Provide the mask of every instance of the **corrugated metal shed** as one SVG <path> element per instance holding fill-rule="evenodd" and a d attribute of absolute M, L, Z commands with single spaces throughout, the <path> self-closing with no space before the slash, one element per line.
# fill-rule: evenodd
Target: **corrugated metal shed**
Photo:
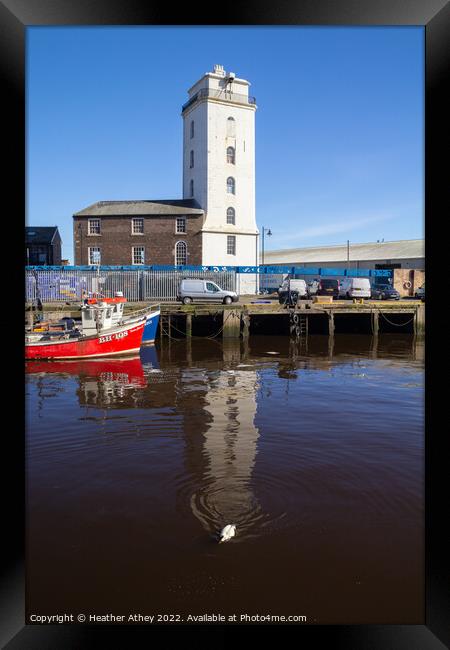
<path fill-rule="evenodd" d="M 127 216 L 134 215 L 151 216 L 188 215 L 190 214 L 197 215 L 205 213 L 194 199 L 185 199 L 183 200 L 156 200 L 152 201 L 148 200 L 124 201 L 100 201 L 72 215 L 77 217 L 84 216 L 90 217 L 113 216 Z"/>
<path fill-rule="evenodd" d="M 350 261 L 390 260 L 401 259 L 421 259 L 425 257 L 425 244 L 423 239 L 404 240 L 368 243 L 350 243 L 349 256 Z M 287 264 L 308 263 L 337 262 L 347 262 L 347 244 L 341 245 L 322 247 L 312 247 L 265 251 L 265 264 Z"/>

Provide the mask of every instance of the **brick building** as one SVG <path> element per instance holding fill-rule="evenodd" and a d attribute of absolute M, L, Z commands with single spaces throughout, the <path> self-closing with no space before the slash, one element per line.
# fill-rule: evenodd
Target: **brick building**
<path fill-rule="evenodd" d="M 131 201 L 104 201 L 98 202 L 78 212 L 73 215 L 75 264 L 130 265 L 148 265 L 152 264 L 165 265 L 202 265 L 202 250 L 201 231 L 204 219 L 204 212 L 192 198 L 183 200 Z"/>
<path fill-rule="evenodd" d="M 34 266 L 37 265 L 61 265 L 61 248 L 62 242 L 57 226 L 35 227 L 27 226 L 25 229 L 25 264 Z"/>

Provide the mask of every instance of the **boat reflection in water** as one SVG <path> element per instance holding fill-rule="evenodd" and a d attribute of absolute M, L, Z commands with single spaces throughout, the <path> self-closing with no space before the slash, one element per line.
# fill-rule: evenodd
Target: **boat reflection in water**
<path fill-rule="evenodd" d="M 76 376 L 79 380 L 79 388 L 77 392 L 80 405 L 90 405 L 100 407 L 124 407 L 123 399 L 127 394 L 131 397 L 134 389 L 142 389 L 147 387 L 147 374 L 160 370 L 156 351 L 153 346 L 142 348 L 140 354 L 133 357 L 74 360 L 70 361 L 27 361 L 25 367 L 26 373 L 30 375 L 43 375 L 58 374 Z"/>

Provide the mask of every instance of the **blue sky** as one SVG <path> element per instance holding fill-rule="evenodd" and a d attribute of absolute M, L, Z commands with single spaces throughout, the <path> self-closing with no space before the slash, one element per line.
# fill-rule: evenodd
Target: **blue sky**
<path fill-rule="evenodd" d="M 274 235 L 266 240 L 266 250 L 354 242 L 420 238 L 424 236 L 424 35 L 423 27 L 146 27 L 27 27 L 27 225 L 58 225 L 63 241 L 63 256 L 73 261 L 72 214 L 99 200 L 182 198 L 182 129 L 181 106 L 187 99 L 187 89 L 216 63 L 251 82 L 250 93 L 256 97 L 256 212 L 258 227 L 270 227 Z"/>

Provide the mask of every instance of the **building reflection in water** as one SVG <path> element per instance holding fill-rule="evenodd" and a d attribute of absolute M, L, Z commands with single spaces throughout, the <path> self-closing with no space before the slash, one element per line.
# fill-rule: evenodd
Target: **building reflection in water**
<path fill-rule="evenodd" d="M 239 529 L 239 539 L 256 533 L 256 523 L 259 528 L 269 521 L 269 513 L 263 512 L 254 491 L 254 477 L 260 432 L 255 423 L 258 397 L 264 387 L 260 386 L 259 369 L 269 364 L 283 380 L 300 380 L 303 369 L 314 368 L 329 371 L 335 364 L 355 362 L 355 357 L 423 359 L 423 343 L 408 336 L 370 337 L 341 335 L 330 345 L 329 336 L 310 337 L 307 346 L 292 343 L 288 337 L 255 337 L 250 344 L 239 341 L 203 341 L 182 342 L 169 348 L 144 347 L 137 358 L 70 362 L 29 362 L 27 372 L 40 374 L 59 373 L 77 375 L 79 380 L 77 393 L 80 405 L 106 409 L 168 409 L 177 416 L 178 428 L 170 433 L 182 437 L 184 445 L 182 470 L 171 478 L 176 490 L 177 509 L 187 516 L 195 516 L 205 530 L 212 534 L 228 523 L 235 523 Z M 148 434 L 163 435 L 152 422 L 150 412 L 147 427 Z M 286 391 L 291 382 L 286 381 Z"/>
<path fill-rule="evenodd" d="M 191 419 L 185 430 L 186 438 L 186 464 L 196 480 L 179 492 L 180 507 L 185 508 L 187 501 L 192 512 L 208 532 L 215 533 L 228 522 L 238 525 L 241 535 L 253 523 L 260 510 L 252 490 L 251 480 L 256 458 L 259 431 L 255 424 L 257 405 L 257 372 L 253 369 L 242 369 L 237 368 L 215 369 L 193 368 L 183 370 L 180 377 L 182 393 L 193 398 L 199 409 L 195 418 L 195 430 Z"/>

